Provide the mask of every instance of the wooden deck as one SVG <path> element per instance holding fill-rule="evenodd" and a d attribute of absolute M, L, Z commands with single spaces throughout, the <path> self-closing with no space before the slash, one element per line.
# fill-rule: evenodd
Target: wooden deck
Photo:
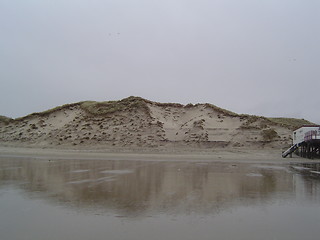
<path fill-rule="evenodd" d="M 296 151 L 297 155 L 301 156 L 302 157 L 311 159 L 316 158 L 320 158 L 320 139 L 309 139 L 311 140 L 307 140 L 301 143 L 299 147 L 298 147 Z"/>

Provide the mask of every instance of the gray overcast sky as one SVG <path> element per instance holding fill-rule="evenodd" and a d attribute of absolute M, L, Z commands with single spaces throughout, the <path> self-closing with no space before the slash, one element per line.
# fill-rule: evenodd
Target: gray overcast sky
<path fill-rule="evenodd" d="M 320 0 L 314 0 L 116 0 L 0 0 L 0 115 L 19 117 L 67 103 L 89 100 L 103 101 L 108 100 L 117 100 L 133 95 L 160 102 L 201 103 L 208 102 L 235 112 L 269 116 L 281 116 L 303 118 L 320 123 Z"/>

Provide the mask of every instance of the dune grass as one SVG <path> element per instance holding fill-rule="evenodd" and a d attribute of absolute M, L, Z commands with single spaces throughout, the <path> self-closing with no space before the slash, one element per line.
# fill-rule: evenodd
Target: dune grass
<path fill-rule="evenodd" d="M 77 106 L 81 104 L 81 102 L 79 103 L 75 103 L 67 104 L 60 106 L 58 106 L 54 108 L 41 112 L 36 112 L 23 117 L 17 118 L 13 120 L 18 121 L 22 121 L 29 118 L 34 117 L 41 116 L 39 117 L 44 117 L 48 116 L 52 113 L 62 110 L 72 107 L 73 107 Z"/>
<path fill-rule="evenodd" d="M 218 107 L 217 106 L 212 104 L 207 103 L 205 104 L 204 104 L 206 108 L 210 108 L 214 110 L 219 113 L 223 114 L 227 116 L 234 117 L 238 117 L 242 116 L 234 112 Z"/>
<path fill-rule="evenodd" d="M 143 99 L 138 97 L 129 97 L 118 101 L 114 101 L 100 102 L 90 101 L 82 102 L 80 106 L 83 110 L 92 115 L 106 115 L 111 114 L 117 112 L 135 110 L 141 109 L 145 111 L 147 113 L 149 113 L 149 108 L 147 107 L 146 100 Z"/>
<path fill-rule="evenodd" d="M 0 123 L 4 123 L 6 125 L 10 123 L 13 119 L 5 116 L 0 115 Z"/>
<path fill-rule="evenodd" d="M 268 118 L 270 121 L 285 127 L 287 127 L 293 130 L 298 128 L 302 126 L 303 125 L 315 125 L 315 124 L 309 121 L 304 119 L 288 118 Z"/>

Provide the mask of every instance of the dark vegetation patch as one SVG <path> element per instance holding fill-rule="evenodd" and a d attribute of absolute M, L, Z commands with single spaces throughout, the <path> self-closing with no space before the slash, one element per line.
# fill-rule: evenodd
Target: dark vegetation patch
<path fill-rule="evenodd" d="M 106 115 L 114 113 L 123 111 L 142 110 L 149 115 L 150 115 L 150 111 L 147 105 L 147 100 L 143 99 L 139 97 L 131 97 L 133 96 L 126 98 L 119 101 L 96 102 L 92 101 L 82 102 L 81 104 L 81 108 L 88 113 L 92 115 Z"/>
<path fill-rule="evenodd" d="M 199 128 L 203 130 L 204 129 L 203 125 L 205 121 L 205 119 L 201 119 L 197 121 L 195 121 L 194 120 L 193 125 L 195 128 Z"/>
<path fill-rule="evenodd" d="M 13 119 L 0 115 L 0 123 L 2 123 L 6 125 L 10 123 Z"/>
<path fill-rule="evenodd" d="M 274 139 L 279 137 L 278 133 L 273 129 L 271 128 L 272 129 L 268 129 L 262 130 L 261 134 L 263 138 L 264 141 L 270 141 L 274 140 Z"/>

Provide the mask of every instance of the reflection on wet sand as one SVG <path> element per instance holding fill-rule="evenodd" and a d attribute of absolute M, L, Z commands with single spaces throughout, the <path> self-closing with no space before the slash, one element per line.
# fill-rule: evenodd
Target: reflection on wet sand
<path fill-rule="evenodd" d="M 22 240 L 29 239 L 38 240 L 75 239 L 79 240 L 94 239 L 98 240 L 115 239 L 142 240 L 146 239 L 161 240 L 165 239 L 202 240 L 222 239 L 235 240 L 259 239 L 264 240 L 274 239 L 295 240 L 308 239 L 317 240 L 320 220 L 320 179 L 297 171 L 288 164 L 264 164 L 203 162 L 125 161 L 78 160 L 12 159 L 0 158 L 0 224 L 1 240 Z M 303 165 L 295 167 L 311 168 Z"/>
<path fill-rule="evenodd" d="M 297 180 L 287 166 L 259 165 L 222 163 L 194 162 L 154 162 L 142 161 L 62 160 L 47 161 L 41 160 L 11 160 L 0 160 L 1 165 L 0 174 L 1 185 L 14 184 L 25 190 L 29 194 L 41 193 L 42 197 L 77 207 L 94 207 L 98 209 L 111 210 L 127 216 L 147 213 L 151 211 L 171 213 L 180 213 L 193 212 L 201 214 L 212 214 L 233 205 L 252 205 L 266 202 L 277 194 L 288 195 L 295 193 L 298 185 L 294 182 Z"/>
<path fill-rule="evenodd" d="M 313 177 L 318 178 L 320 178 L 320 163 L 316 163 L 309 162 L 305 163 L 300 163 L 292 164 L 291 167 L 294 171 L 302 173 L 305 176 Z"/>

